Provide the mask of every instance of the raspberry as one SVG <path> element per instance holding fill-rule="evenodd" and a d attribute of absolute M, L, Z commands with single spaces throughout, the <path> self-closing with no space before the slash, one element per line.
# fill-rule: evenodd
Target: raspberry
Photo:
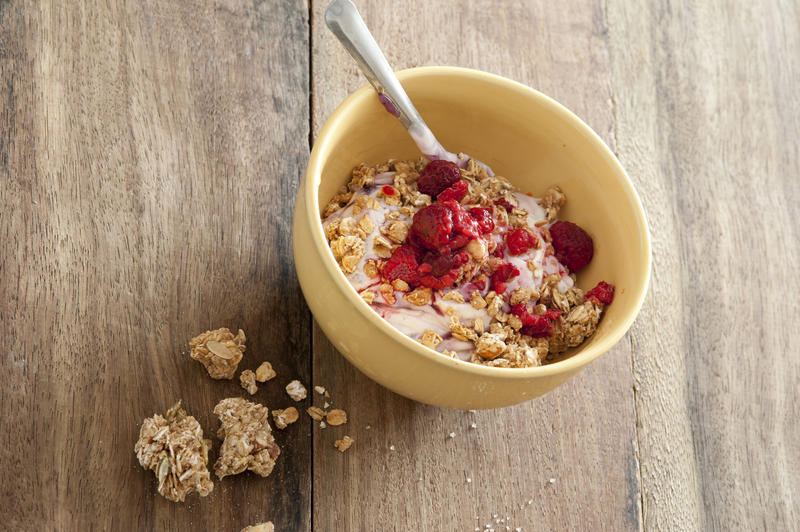
<path fill-rule="evenodd" d="M 504 198 L 500 198 L 500 199 L 494 201 L 495 205 L 503 207 L 507 212 L 507 213 L 511 213 L 514 207 L 509 201 Z"/>
<path fill-rule="evenodd" d="M 512 278 L 518 276 L 520 273 L 519 269 L 510 263 L 504 263 L 493 273 L 491 280 L 493 288 L 497 294 L 503 294 L 506 290 L 506 282 Z"/>
<path fill-rule="evenodd" d="M 419 285 L 418 268 L 421 268 L 418 263 L 419 259 L 419 253 L 415 248 L 409 245 L 403 245 L 396 249 L 386 263 L 383 269 L 383 276 L 390 281 L 398 279 L 405 281 L 411 285 Z"/>
<path fill-rule="evenodd" d="M 452 286 L 459 278 L 461 271 L 461 266 L 468 262 L 469 257 L 464 251 L 444 254 L 427 253 L 423 260 L 423 266 L 430 266 L 430 270 L 427 274 L 420 277 L 420 284 L 435 289 L 443 289 Z"/>
<path fill-rule="evenodd" d="M 562 312 L 558 309 L 547 309 L 545 312 L 545 317 L 549 320 L 555 320 L 559 317 L 561 316 Z"/>
<path fill-rule="evenodd" d="M 461 179 L 460 170 L 456 164 L 448 161 L 439 160 L 429 162 L 424 169 L 417 181 L 419 191 L 435 198 L 443 191 L 451 186 Z"/>
<path fill-rule="evenodd" d="M 537 247 L 539 242 L 537 237 L 526 230 L 522 228 L 517 228 L 507 234 L 506 241 L 511 255 L 518 255 L 522 254 L 530 248 Z"/>
<path fill-rule="evenodd" d="M 414 242 L 425 248 L 432 250 L 437 250 L 442 247 L 447 245 L 453 230 L 453 220 L 452 211 L 445 206 L 437 204 L 427 206 L 415 213 L 412 222 L 411 230 L 414 236 Z"/>
<path fill-rule="evenodd" d="M 481 291 L 485 290 L 486 286 L 486 280 L 484 276 L 481 276 L 479 279 L 475 280 L 471 283 L 475 289 Z"/>
<path fill-rule="evenodd" d="M 552 243 L 556 257 L 560 262 L 568 267 L 570 271 L 576 272 L 588 265 L 593 256 L 593 242 L 590 236 L 581 228 L 573 222 L 559 221 L 550 226 L 550 234 L 552 238 Z"/>
<path fill-rule="evenodd" d="M 452 185 L 438 194 L 437 199 L 439 202 L 448 200 L 452 200 L 459 202 L 466 196 L 469 190 L 468 183 L 461 178 Z"/>
<path fill-rule="evenodd" d="M 490 209 L 484 208 L 477 207 L 469 209 L 469 214 L 475 219 L 481 233 L 486 234 L 491 233 L 495 226 L 494 220 Z"/>
<path fill-rule="evenodd" d="M 601 281 L 584 295 L 586 299 L 590 299 L 597 305 L 603 304 L 607 305 L 612 303 L 615 291 L 615 286 L 603 281 Z"/>
<path fill-rule="evenodd" d="M 458 202 L 453 200 L 445 200 L 438 202 L 452 211 L 453 223 L 453 232 L 469 237 L 467 241 L 474 238 L 478 238 L 480 229 L 475 219 L 470 216 L 468 212 L 464 210 Z M 456 248 L 462 246 L 450 246 Z"/>
<path fill-rule="evenodd" d="M 465 252 L 462 251 L 458 252 L 453 252 L 445 254 L 439 254 L 431 252 L 427 253 L 423 256 L 422 262 L 431 266 L 430 274 L 436 277 L 440 277 L 446 274 L 453 269 L 457 269 L 468 262 L 469 258 Z"/>
<path fill-rule="evenodd" d="M 512 306 L 512 313 L 521 319 L 523 326 L 520 330 L 523 334 L 536 338 L 551 336 L 552 326 L 552 321 L 558 318 L 562 313 L 556 309 L 548 309 L 543 316 L 529 313 L 525 304 L 519 304 Z"/>

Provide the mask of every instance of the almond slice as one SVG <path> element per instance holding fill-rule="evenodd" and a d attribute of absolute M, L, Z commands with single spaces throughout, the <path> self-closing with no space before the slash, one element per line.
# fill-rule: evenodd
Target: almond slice
<path fill-rule="evenodd" d="M 231 359 L 235 356 L 227 346 L 220 342 L 211 340 L 206 343 L 206 347 L 213 353 L 217 356 L 226 360 Z"/>

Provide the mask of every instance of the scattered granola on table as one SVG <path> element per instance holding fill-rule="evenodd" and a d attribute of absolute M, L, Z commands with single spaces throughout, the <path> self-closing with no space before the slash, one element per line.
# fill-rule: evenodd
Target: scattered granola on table
<path fill-rule="evenodd" d="M 274 439 L 268 420 L 269 412 L 265 406 L 250 402 L 242 398 L 227 398 L 219 402 L 213 412 L 218 416 L 221 425 L 217 433 L 218 437 L 223 439 L 214 468 L 219 479 L 249 470 L 265 478 L 270 474 L 281 451 Z"/>
<path fill-rule="evenodd" d="M 190 356 L 204 365 L 209 375 L 215 379 L 232 379 L 239 363 L 242 359 L 246 340 L 245 333 L 240 329 L 235 336 L 226 328 L 221 328 L 213 331 L 207 331 L 193 338 L 189 343 L 191 350 Z"/>
<path fill-rule="evenodd" d="M 288 425 L 293 423 L 299 419 L 299 413 L 295 407 L 289 407 L 282 410 L 273 410 L 272 414 L 275 424 L 278 429 L 285 429 Z"/>
<path fill-rule="evenodd" d="M 240 384 L 251 396 L 257 392 L 258 388 L 256 384 L 256 374 L 251 370 L 244 370 L 240 375 Z"/>
<path fill-rule="evenodd" d="M 336 440 L 333 445 L 342 453 L 349 449 L 355 440 L 347 435 L 345 435 L 342 439 Z"/>
<path fill-rule="evenodd" d="M 273 523 L 270 521 L 248 526 L 241 530 L 241 532 L 274 532 L 275 529 Z"/>
<path fill-rule="evenodd" d="M 293 380 L 285 388 L 287 393 L 293 400 L 298 401 L 304 400 L 307 396 L 307 391 L 304 385 L 298 380 Z"/>
<path fill-rule="evenodd" d="M 211 442 L 204 438 L 201 426 L 193 416 L 189 416 L 178 401 L 163 417 L 158 414 L 144 420 L 140 429 L 139 438 L 134 447 L 135 452 L 141 466 L 155 473 L 158 483 L 157 489 L 160 494 L 171 501 L 183 502 L 187 495 L 196 492 L 201 496 L 207 496 L 213 489 L 213 483 L 207 470 L 208 452 Z"/>
<path fill-rule="evenodd" d="M 613 302 L 614 286 L 602 281 L 586 293 L 575 285 L 577 272 L 587 266 L 594 256 L 594 241 L 579 225 L 556 218 L 568 198 L 558 186 L 549 187 L 540 200 L 520 192 L 504 177 L 491 175 L 472 159 L 462 170 L 452 162 L 419 160 L 389 161 L 371 167 L 362 163 L 353 169 L 352 177 L 323 210 L 323 227 L 335 260 L 365 302 L 396 329 L 427 347 L 448 356 L 488 366 L 519 368 L 539 366 L 594 334 L 606 306 Z"/>

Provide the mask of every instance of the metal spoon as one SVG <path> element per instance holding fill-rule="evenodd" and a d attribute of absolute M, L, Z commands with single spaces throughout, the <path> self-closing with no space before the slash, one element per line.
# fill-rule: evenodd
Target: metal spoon
<path fill-rule="evenodd" d="M 423 154 L 430 160 L 447 160 L 455 163 L 462 168 L 466 167 L 470 159 L 467 155 L 461 157 L 444 149 L 420 115 L 404 90 L 385 57 L 351 0 L 333 0 L 326 10 L 325 15 L 326 24 L 356 62 L 363 73 L 377 92 L 381 102 L 388 112 L 399 119 Z M 487 166 L 480 162 L 490 175 L 494 175 Z"/>

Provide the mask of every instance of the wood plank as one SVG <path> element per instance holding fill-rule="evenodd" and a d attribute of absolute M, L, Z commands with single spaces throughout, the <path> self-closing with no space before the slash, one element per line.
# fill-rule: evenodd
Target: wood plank
<path fill-rule="evenodd" d="M 608 5 L 619 155 L 634 177 L 649 214 L 654 243 L 655 265 L 651 295 L 633 331 L 645 528 L 651 529 L 780 530 L 794 527 L 800 518 L 800 430 L 796 421 L 800 414 L 800 340 L 793 334 L 800 311 L 796 266 L 798 261 L 800 184 L 796 176 L 800 160 L 796 140 L 800 132 L 800 100 L 796 94 L 800 75 L 800 11 L 796 2 L 746 4 L 674 2 L 660 6 L 615 0 Z"/>
<path fill-rule="evenodd" d="M 509 517 L 502 525 L 532 530 L 569 529 L 640 529 L 640 494 L 635 439 L 630 339 L 626 338 L 614 350 L 548 396 L 513 408 L 473 413 L 429 407 L 403 399 L 372 383 L 338 355 L 318 328 L 314 328 L 314 380 L 332 390 L 337 404 L 348 409 L 351 420 L 347 426 L 314 433 L 314 525 L 321 530 L 374 530 L 392 528 L 415 530 L 468 530 Z M 378 1 L 358 1 L 359 9 L 395 68 L 432 64 L 447 64 L 478 68 L 519 80 L 550 94 L 585 118 L 606 140 L 613 141 L 614 124 L 604 3 L 507 2 L 500 8 L 493 2 L 416 1 L 405 3 L 402 12 L 388 8 Z M 324 26 L 324 2 L 313 2 L 312 19 L 313 66 L 312 81 L 313 132 L 318 132 L 326 117 L 348 93 L 365 83 L 352 61 Z M 351 450 L 341 456 L 331 445 L 345 432 L 357 439 Z"/>
<path fill-rule="evenodd" d="M 11 529 L 87 529 L 232 530 L 269 518 L 284 530 L 310 529 L 310 450 L 308 428 L 298 425 L 276 437 L 284 450 L 272 475 L 267 480 L 248 474 L 218 482 L 208 499 L 192 496 L 185 505 L 168 502 L 156 493 L 154 477 L 140 468 L 132 451 L 142 418 L 164 410 L 179 397 L 209 435 L 219 426 L 211 410 L 222 397 L 243 394 L 237 382 L 214 382 L 187 355 L 187 339 L 209 327 L 242 327 L 250 338 L 242 368 L 255 368 L 262 359 L 272 360 L 280 376 L 255 396 L 271 407 L 289 402 L 281 387 L 292 378 L 310 379 L 310 323 L 292 267 L 290 236 L 291 206 L 308 153 L 308 13 L 306 5 L 282 2 L 227 2 L 4 2 L 0 7 L 0 88 L 4 102 L 0 129 L 0 199 L 6 207 L 0 217 L 0 376 L 0 411 L 4 426 L 0 456 L 4 481 L 0 493 L 1 521 Z"/>

